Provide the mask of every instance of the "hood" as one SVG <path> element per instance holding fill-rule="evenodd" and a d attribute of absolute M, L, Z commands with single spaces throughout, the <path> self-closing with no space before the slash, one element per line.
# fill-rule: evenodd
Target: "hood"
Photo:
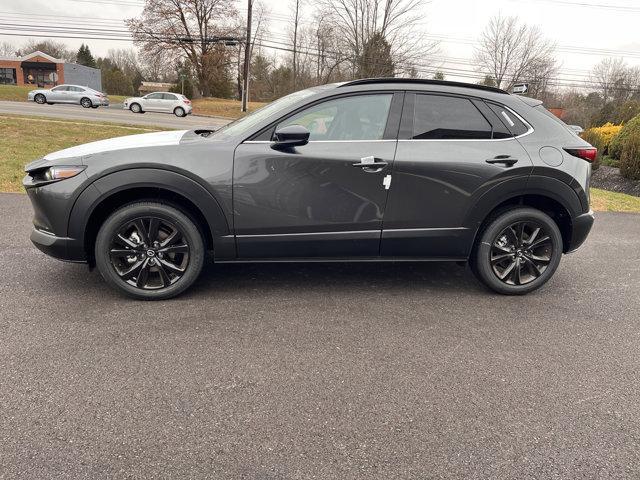
<path fill-rule="evenodd" d="M 54 152 L 46 155 L 43 160 L 54 160 L 66 158 L 79 157 L 111 151 L 129 149 L 160 146 L 178 145 L 187 130 L 157 132 L 117 137 L 84 144 Z"/>

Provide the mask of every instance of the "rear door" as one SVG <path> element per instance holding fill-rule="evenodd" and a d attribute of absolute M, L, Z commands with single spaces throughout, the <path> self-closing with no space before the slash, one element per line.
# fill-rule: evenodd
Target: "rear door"
<path fill-rule="evenodd" d="M 85 88 L 73 86 L 69 86 L 67 94 L 67 103 L 80 103 L 81 98 L 87 95 Z"/>
<path fill-rule="evenodd" d="M 378 93 L 356 94 L 323 100 L 285 118 L 265 131 L 266 138 L 271 138 L 274 130 L 280 126 L 303 125 L 311 132 L 309 144 L 285 150 L 274 149 L 268 140 L 246 141 L 236 148 L 234 163 L 233 200 L 237 253 L 240 258 L 263 258 L 378 257 L 382 222 L 387 195 L 384 179 L 392 167 L 403 93 L 382 92 Z"/>
<path fill-rule="evenodd" d="M 178 98 L 175 94 L 169 93 L 163 93 L 162 107 L 162 111 L 168 113 L 173 113 L 174 108 L 176 107 L 178 102 Z"/>
<path fill-rule="evenodd" d="M 500 182 L 517 179 L 523 189 L 532 167 L 530 158 L 515 136 L 487 103 L 480 99 L 461 96 L 424 93 L 407 93 L 383 227 L 381 251 L 383 256 L 445 258 L 449 259 L 466 258 L 476 228 L 464 224 L 466 215 L 481 196 Z M 522 123 L 511 111 L 505 109 L 512 120 Z"/>

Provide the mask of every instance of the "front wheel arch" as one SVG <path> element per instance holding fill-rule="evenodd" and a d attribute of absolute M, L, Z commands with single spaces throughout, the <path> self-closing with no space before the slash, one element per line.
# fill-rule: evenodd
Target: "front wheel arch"
<path fill-rule="evenodd" d="M 82 192 L 76 201 L 69 217 L 68 231 L 69 237 L 77 239 L 82 245 L 88 261 L 93 265 L 93 243 L 101 224 L 111 212 L 124 205 L 138 201 L 164 201 L 184 211 L 195 219 L 202 230 L 207 249 L 214 249 L 217 258 L 226 258 L 235 256 L 235 243 L 230 232 L 226 217 L 216 198 L 195 181 L 177 173 L 163 170 L 147 169 L 135 169 L 115 172 L 97 180 Z"/>

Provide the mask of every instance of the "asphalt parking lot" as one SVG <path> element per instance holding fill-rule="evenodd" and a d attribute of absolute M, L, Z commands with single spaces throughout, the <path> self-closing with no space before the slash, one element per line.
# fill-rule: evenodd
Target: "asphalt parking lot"
<path fill-rule="evenodd" d="M 599 213 L 592 235 L 581 250 L 564 258 L 553 280 L 542 290 L 526 297 L 502 297 L 484 291 L 467 270 L 454 264 L 213 265 L 194 288 L 176 300 L 156 303 L 134 302 L 109 291 L 97 272 L 89 273 L 85 266 L 61 263 L 40 254 L 28 241 L 31 212 L 26 195 L 0 194 L 0 287 L 0 478 L 212 478 L 216 479 L 487 478 L 637 478 L 640 474 L 640 215 Z"/>

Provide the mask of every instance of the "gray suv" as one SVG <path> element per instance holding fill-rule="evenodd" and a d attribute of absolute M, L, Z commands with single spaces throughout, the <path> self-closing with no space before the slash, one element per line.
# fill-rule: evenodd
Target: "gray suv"
<path fill-rule="evenodd" d="M 589 207 L 589 179 L 596 150 L 569 130 L 537 101 L 493 88 L 452 82 L 402 79 L 367 79 L 317 87 L 290 94 L 216 131 L 208 129 L 163 132 L 110 139 L 55 152 L 26 166 L 24 184 L 35 211 L 32 241 L 39 249 L 57 258 L 96 266 L 108 283 L 128 295 L 144 299 L 162 299 L 178 295 L 195 281 L 203 266 L 206 251 L 212 251 L 214 262 L 312 261 L 467 261 L 479 279 L 496 293 L 523 294 L 541 287 L 554 274 L 563 253 L 574 251 L 585 241 L 594 220 Z"/>
<path fill-rule="evenodd" d="M 97 108 L 100 106 L 109 106 L 109 100 L 107 95 L 103 93 L 85 86 L 75 85 L 61 85 L 48 89 L 38 89 L 28 92 L 28 100 L 33 101 L 39 104 L 53 104 L 57 103 L 78 104 L 85 108 Z"/>

